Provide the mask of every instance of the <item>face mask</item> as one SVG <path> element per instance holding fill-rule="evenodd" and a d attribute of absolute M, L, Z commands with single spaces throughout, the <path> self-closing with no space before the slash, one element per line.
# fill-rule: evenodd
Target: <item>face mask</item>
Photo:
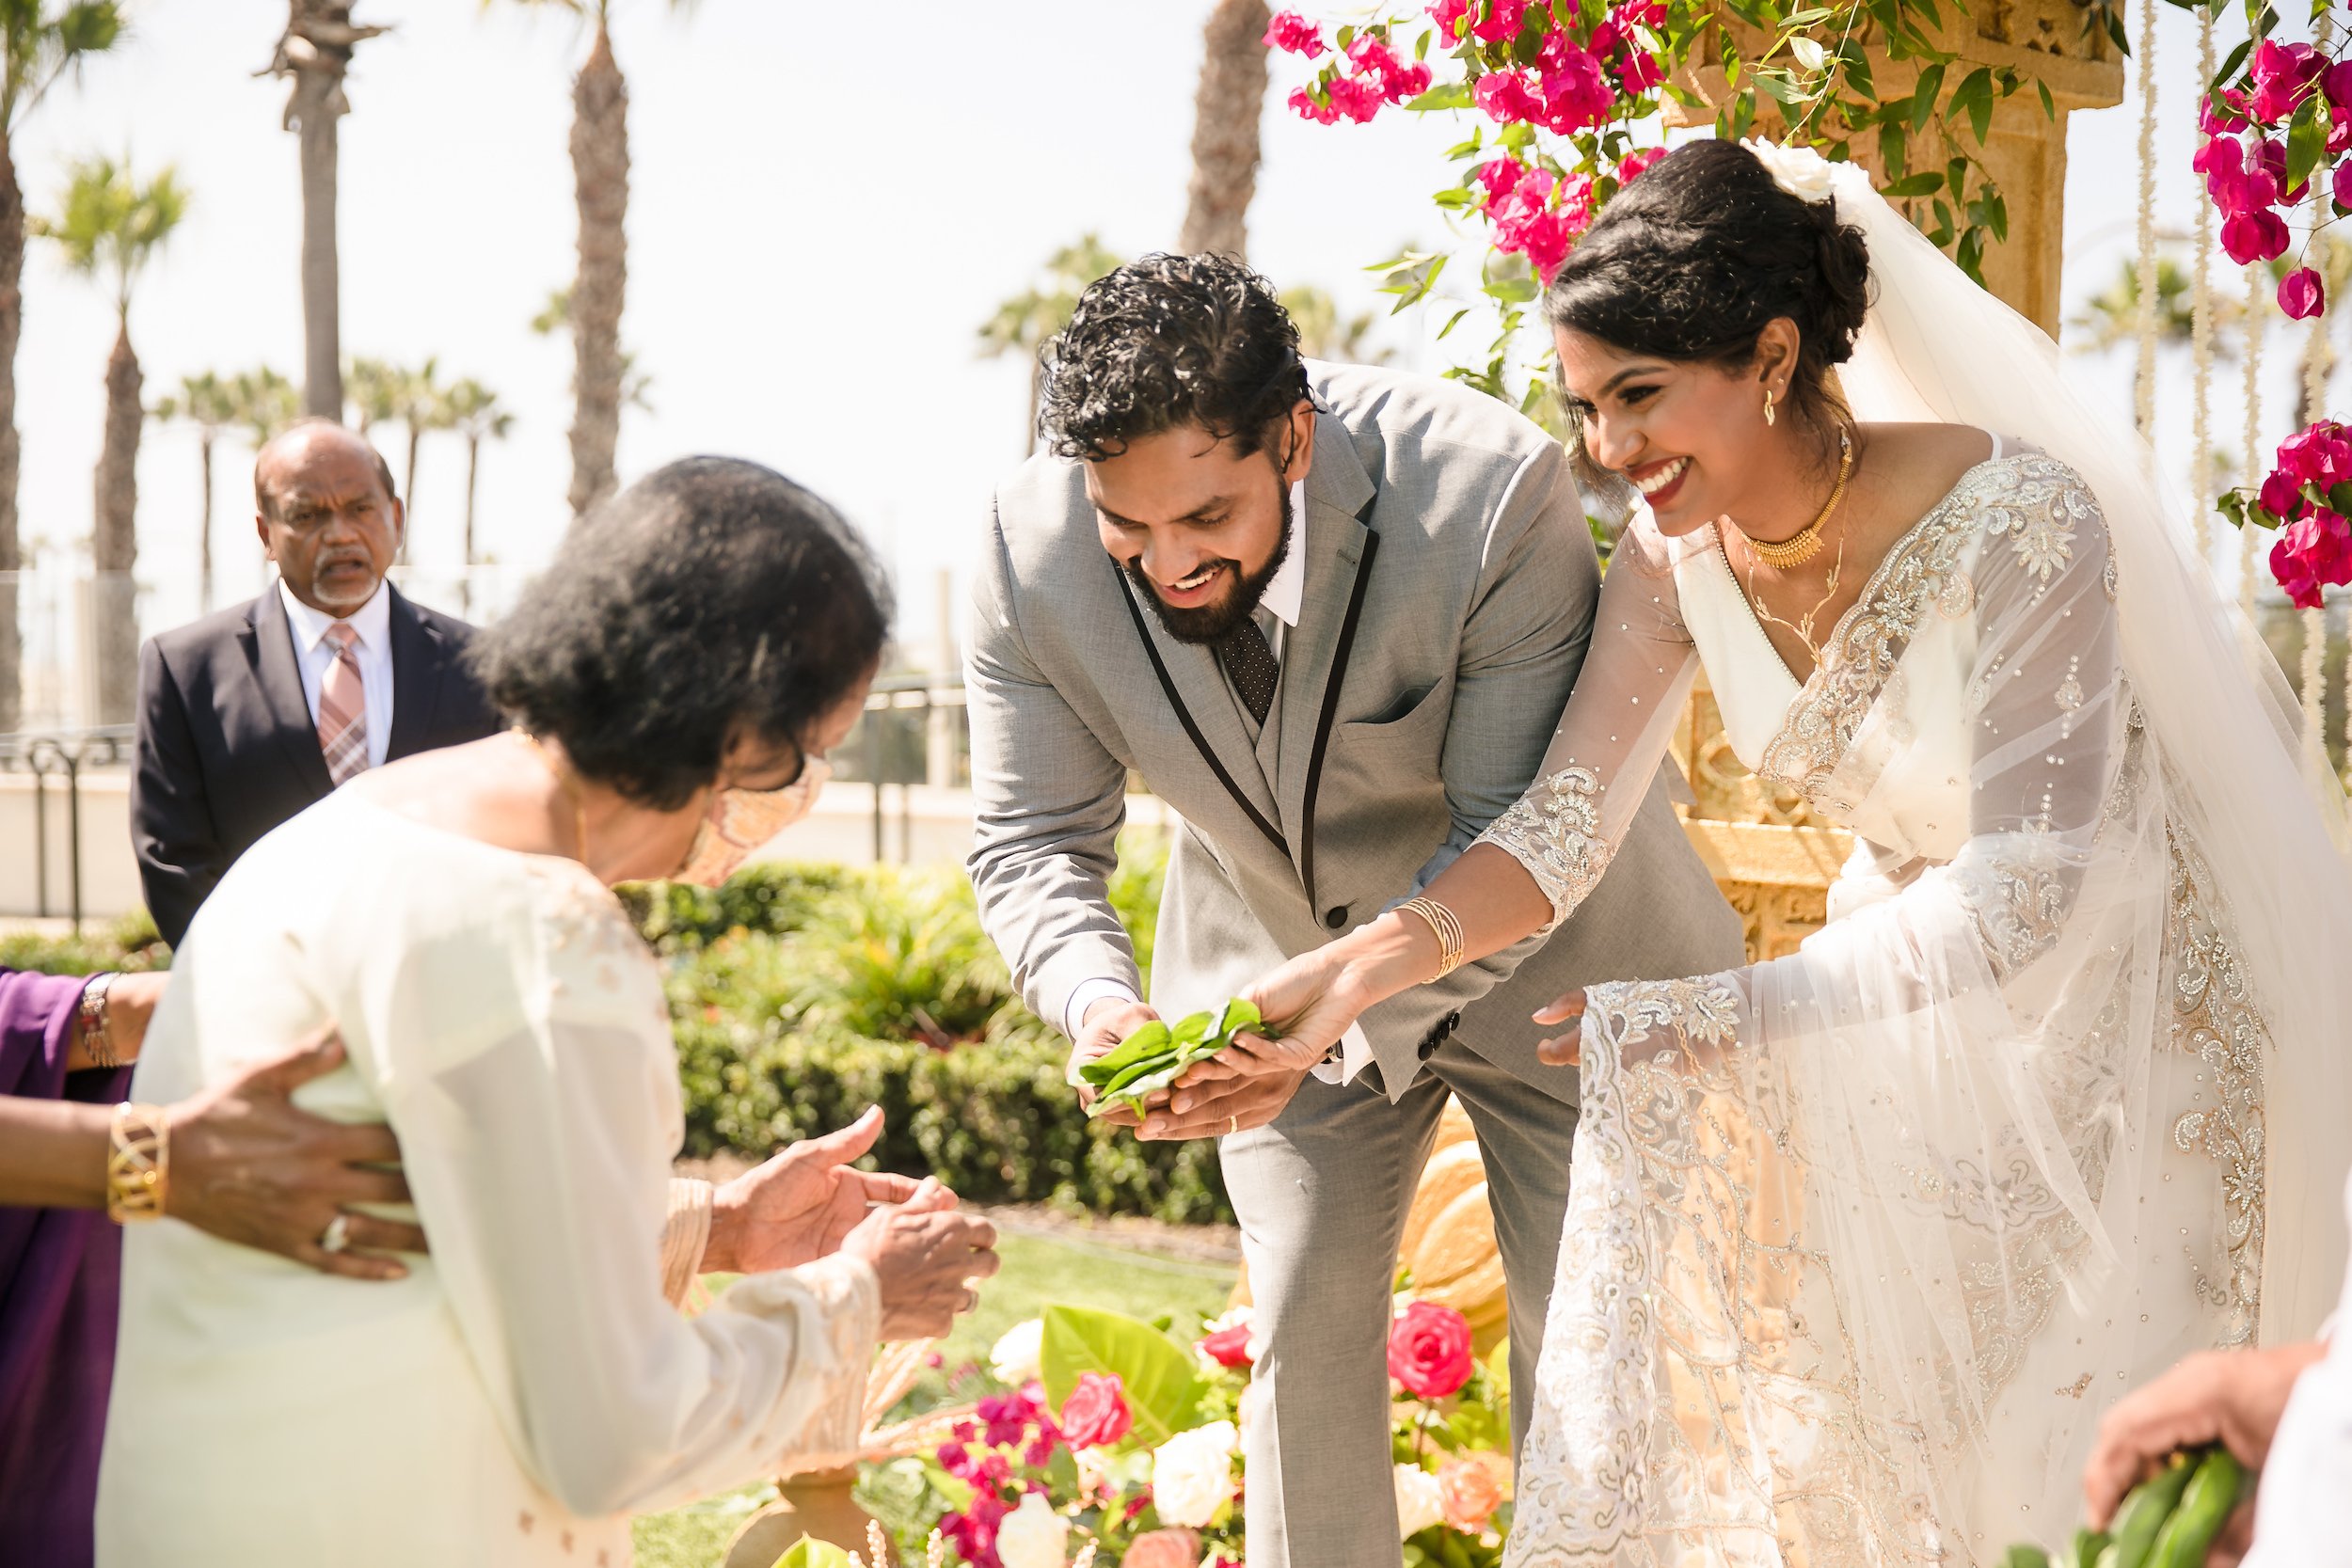
<path fill-rule="evenodd" d="M 826 757 L 807 756 L 801 776 L 792 784 L 774 790 L 726 789 L 714 792 L 709 808 L 675 879 L 715 887 L 726 881 L 749 855 L 810 813 L 833 768 Z"/>

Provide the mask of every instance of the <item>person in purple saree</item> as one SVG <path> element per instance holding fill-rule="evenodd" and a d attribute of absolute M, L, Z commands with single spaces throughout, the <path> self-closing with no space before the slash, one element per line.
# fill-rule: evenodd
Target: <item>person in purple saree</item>
<path fill-rule="evenodd" d="M 87 1568 L 92 1559 L 92 1515 L 116 1335 L 119 1233 L 105 1209 L 114 1119 L 166 975 L 56 976 L 0 970 L 0 1568 Z M 383 1164 L 397 1160 L 397 1147 L 385 1128 L 338 1125 L 294 1109 L 292 1089 L 342 1063 L 342 1044 L 326 1032 L 221 1088 L 173 1107 L 167 1212 L 212 1233 L 360 1277 L 396 1277 L 405 1271 L 389 1253 L 424 1247 L 416 1227 L 352 1213 L 344 1218 L 352 1250 L 321 1254 L 316 1240 L 348 1203 L 405 1199 L 405 1183 Z"/>

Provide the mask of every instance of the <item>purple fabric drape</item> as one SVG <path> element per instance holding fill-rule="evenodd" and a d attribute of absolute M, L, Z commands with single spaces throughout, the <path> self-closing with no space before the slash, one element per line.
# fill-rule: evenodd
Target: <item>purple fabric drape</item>
<path fill-rule="evenodd" d="M 103 1211 L 36 1210 L 0 1207 L 0 1568 L 90 1568 L 96 1481 L 116 1338 L 119 1236 Z M 66 1059 L 83 979 L 0 971 L 0 1095 L 112 1103 L 127 1093 L 130 1070 L 66 1072 Z"/>

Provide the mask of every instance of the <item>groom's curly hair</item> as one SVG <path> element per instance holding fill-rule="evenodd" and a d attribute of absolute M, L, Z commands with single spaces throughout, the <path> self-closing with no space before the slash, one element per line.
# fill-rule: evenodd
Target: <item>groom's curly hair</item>
<path fill-rule="evenodd" d="M 1295 325 L 1266 280 L 1242 263 L 1216 255 L 1154 254 L 1116 269 L 1085 289 L 1069 324 L 1041 355 L 1041 421 L 1051 451 L 1065 458 L 1096 461 L 1120 454 L 1134 440 L 1186 425 L 1197 426 L 1246 456 L 1261 450 L 1274 425 L 1310 394 Z"/>
<path fill-rule="evenodd" d="M 645 806 L 675 811 L 718 776 L 725 746 L 739 725 L 767 741 L 803 746 L 820 720 L 872 676 L 889 632 L 893 596 L 872 555 L 855 531 L 821 499 L 772 470 L 744 460 L 701 456 L 670 463 L 604 502 L 575 526 L 554 563 L 532 584 L 515 610 L 470 641 L 468 657 L 494 704 L 531 733 L 558 740 L 580 773 Z"/>

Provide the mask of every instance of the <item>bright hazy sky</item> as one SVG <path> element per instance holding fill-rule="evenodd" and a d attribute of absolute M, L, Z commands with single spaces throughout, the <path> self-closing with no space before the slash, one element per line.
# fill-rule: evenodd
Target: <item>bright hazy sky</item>
<path fill-rule="evenodd" d="M 636 0 L 619 7 L 615 51 L 629 82 L 632 180 L 626 343 L 651 375 L 654 411 L 624 416 L 622 478 L 691 451 L 721 451 L 766 461 L 833 499 L 873 534 L 898 569 L 907 637 L 928 635 L 936 568 L 961 568 L 993 481 L 1024 454 L 1025 365 L 976 357 L 975 329 L 1053 250 L 1092 229 L 1122 255 L 1172 244 L 1182 217 L 1204 0 L 1029 0 L 996 6 L 911 0 L 881 10 L 755 0 L 708 0 L 687 12 Z M 345 352 L 411 362 L 437 354 L 443 377 L 480 377 L 520 413 L 512 439 L 485 451 L 480 507 L 483 547 L 508 563 L 543 562 L 566 520 L 569 343 L 532 336 L 527 322 L 574 270 L 569 80 L 588 40 L 562 11 L 457 0 L 362 0 L 358 18 L 396 27 L 358 50 L 342 132 L 342 334 Z M 127 150 L 144 171 L 173 162 L 195 197 L 194 213 L 141 284 L 131 323 L 151 401 L 188 372 L 270 364 L 298 378 L 301 346 L 296 142 L 279 127 L 284 85 L 259 77 L 286 15 L 282 0 L 135 0 L 133 40 L 56 90 L 20 135 L 16 157 L 33 211 L 54 210 L 70 156 Z M 1426 196 L 1450 179 L 1439 154 L 1464 129 L 1391 112 L 1371 127 L 1305 125 L 1279 107 L 1298 63 L 1278 56 L 1251 232 L 1252 261 L 1283 286 L 1311 282 L 1370 305 L 1365 264 L 1445 236 Z M 85 547 L 113 320 L 102 290 L 62 274 L 45 242 L 33 241 L 18 372 L 25 533 L 65 553 Z M 2074 119 L 2067 213 L 2069 304 L 2106 282 L 2131 246 L 2137 109 L 2127 106 Z M 151 630 L 193 614 L 198 455 L 191 430 L 151 426 L 140 461 L 141 565 Z M 2188 222 L 2193 141 L 2193 22 L 2162 7 L 2163 221 Z M 262 568 L 250 526 L 248 453 L 228 439 L 219 451 L 215 535 L 223 603 L 259 591 Z M 463 443 L 427 440 L 414 508 L 413 548 L 421 568 L 456 562 Z M 1447 362 L 1416 327 L 1389 327 L 1404 363 L 1434 371 Z M 2128 369 L 2082 365 L 2116 399 L 2128 401 Z"/>

